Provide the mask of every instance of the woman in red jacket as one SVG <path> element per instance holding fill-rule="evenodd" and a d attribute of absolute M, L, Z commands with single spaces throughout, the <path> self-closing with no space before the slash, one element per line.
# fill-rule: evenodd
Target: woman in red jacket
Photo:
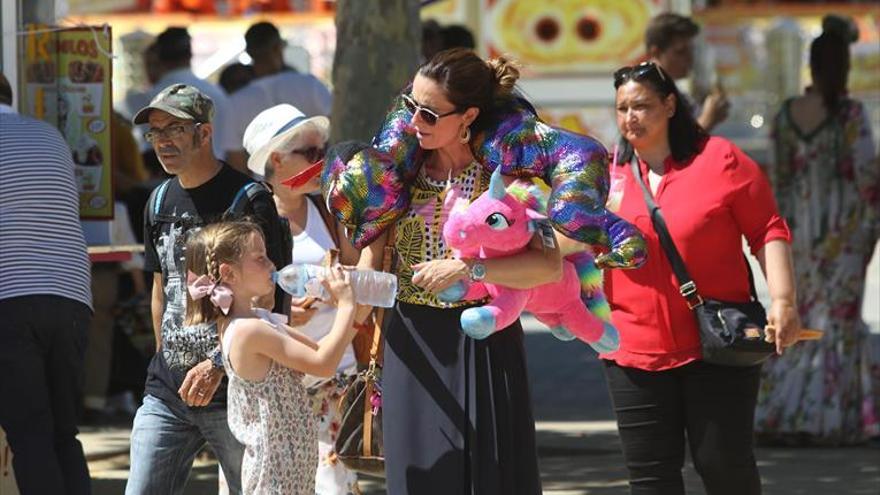
<path fill-rule="evenodd" d="M 791 265 L 788 228 L 777 210 L 769 184 L 757 165 L 730 141 L 708 135 L 693 119 L 673 81 L 661 68 L 649 62 L 638 66 L 622 68 L 615 73 L 616 112 L 622 147 L 613 170 L 609 208 L 644 232 L 649 254 L 647 263 L 638 270 L 613 270 L 606 274 L 606 293 L 612 309 L 612 320 L 620 333 L 620 350 L 603 357 L 633 494 L 684 494 L 682 470 L 686 437 L 695 465 L 709 495 L 726 494 L 751 495 L 761 491 L 753 450 L 753 421 L 760 367 L 730 367 L 703 363 L 696 319 L 682 295 L 652 224 L 641 189 L 629 163 L 636 159 L 642 175 L 666 221 L 668 229 L 702 297 L 742 303 L 750 299 L 747 263 L 742 253 L 743 235 L 767 277 L 772 302 L 767 321 L 777 328 L 777 351 L 793 343 L 799 326 Z"/>

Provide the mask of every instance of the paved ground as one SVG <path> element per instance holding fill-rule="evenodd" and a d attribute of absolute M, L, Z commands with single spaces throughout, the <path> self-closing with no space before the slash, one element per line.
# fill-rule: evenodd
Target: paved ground
<path fill-rule="evenodd" d="M 527 319 L 527 345 L 537 425 L 537 436 L 544 493 L 556 495 L 623 495 L 628 493 L 625 471 L 611 410 L 599 364 L 589 347 L 558 341 L 545 332 L 535 331 L 534 323 Z M 766 495 L 876 495 L 880 494 L 880 446 L 852 448 L 760 448 L 758 457 Z M 95 495 L 122 493 L 128 470 L 128 428 L 85 429 L 80 436 L 89 457 Z M 194 467 L 186 494 L 214 494 L 217 486 L 217 465 L 209 456 L 202 456 Z M 704 493 L 695 472 L 688 466 L 685 473 L 689 494 Z M 381 480 L 365 479 L 362 484 L 366 495 L 385 494 Z"/>
<path fill-rule="evenodd" d="M 539 422 L 537 436 L 544 493 L 550 495 L 626 495 L 628 490 L 618 438 L 612 422 L 595 421 L 591 422 Z M 757 452 L 766 495 L 877 495 L 880 491 L 880 447 L 861 447 L 857 448 L 817 449 L 762 448 Z M 123 491 L 128 468 L 128 459 L 125 455 L 90 461 L 94 495 L 119 494 Z M 196 462 L 186 491 L 187 495 L 216 493 L 217 481 L 217 464 L 206 457 Z M 704 494 L 698 477 L 689 465 L 684 472 L 689 494 Z M 365 494 L 376 495 L 385 493 L 380 480 L 365 479 L 362 484 Z M 90 451 L 90 435 L 121 439 L 127 436 L 128 430 L 115 430 L 101 434 L 84 434 L 86 446 Z"/>
<path fill-rule="evenodd" d="M 622 457 L 603 377 L 594 353 L 587 346 L 559 342 L 540 329 L 534 320 L 525 318 L 525 326 L 533 400 L 537 425 L 537 436 L 544 493 L 558 495 L 623 495 L 628 493 Z M 880 494 L 880 445 L 852 448 L 759 448 L 758 457 L 766 495 L 876 495 Z M 80 437 L 89 456 L 95 495 L 122 493 L 128 470 L 128 427 L 84 429 Z M 875 355 L 880 358 L 880 245 L 869 271 L 868 285 L 863 314 L 872 329 Z M 215 494 L 217 485 L 217 465 L 208 455 L 197 459 L 186 494 Z M 703 494 L 699 479 L 689 465 L 684 473 L 690 494 Z M 362 484 L 366 494 L 376 495 L 384 493 L 381 480 L 365 479 Z M 759 294 L 766 298 L 766 286 L 759 284 Z"/>

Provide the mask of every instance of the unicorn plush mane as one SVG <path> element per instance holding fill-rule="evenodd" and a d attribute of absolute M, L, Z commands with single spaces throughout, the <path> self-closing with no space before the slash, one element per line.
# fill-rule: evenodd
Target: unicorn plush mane
<path fill-rule="evenodd" d="M 548 197 L 540 187 L 532 181 L 528 180 L 518 179 L 508 186 L 506 191 L 526 207 L 546 216 L 547 209 Z"/>

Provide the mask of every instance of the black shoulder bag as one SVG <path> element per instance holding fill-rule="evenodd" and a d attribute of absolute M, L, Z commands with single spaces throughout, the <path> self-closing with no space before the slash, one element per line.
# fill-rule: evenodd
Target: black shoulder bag
<path fill-rule="evenodd" d="M 699 294 L 669 233 L 659 207 L 655 203 L 650 192 L 644 182 L 637 160 L 633 158 L 630 162 L 634 176 L 640 185 L 654 228 L 679 284 L 679 291 L 696 317 L 700 334 L 703 360 L 711 364 L 746 367 L 760 364 L 775 352 L 775 344 L 765 342 L 766 312 L 757 297 L 752 273 L 746 260 L 746 267 L 748 271 L 751 296 L 751 301 L 744 303 L 734 303 L 702 298 Z"/>

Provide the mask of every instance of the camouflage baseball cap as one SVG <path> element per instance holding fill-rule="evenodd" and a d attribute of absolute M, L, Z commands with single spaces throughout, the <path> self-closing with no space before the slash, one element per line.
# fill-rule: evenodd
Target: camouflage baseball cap
<path fill-rule="evenodd" d="M 164 89 L 152 99 L 149 105 L 138 111 L 133 120 L 134 124 L 143 124 L 148 122 L 149 113 L 153 110 L 161 110 L 181 119 L 192 120 L 201 123 L 210 123 L 213 116 L 213 100 L 193 86 L 182 84 L 174 84 Z"/>

